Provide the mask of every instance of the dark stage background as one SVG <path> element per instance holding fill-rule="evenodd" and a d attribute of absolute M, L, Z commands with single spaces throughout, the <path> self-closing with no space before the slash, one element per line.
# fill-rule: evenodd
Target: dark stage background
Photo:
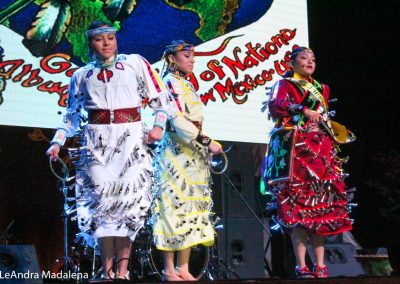
<path fill-rule="evenodd" d="M 365 248 L 387 246 L 393 236 L 398 237 L 397 227 L 392 225 L 397 221 L 387 213 L 392 205 L 400 202 L 399 185 L 399 150 L 397 138 L 399 115 L 399 103 L 396 85 L 397 81 L 399 48 L 398 36 L 400 1 L 393 0 L 385 1 L 336 0 L 332 1 L 308 0 L 310 46 L 315 52 L 317 60 L 317 71 L 314 77 L 331 86 L 332 97 L 337 97 L 340 101 L 333 106 L 337 111 L 336 120 L 345 124 L 356 133 L 358 139 L 356 143 L 343 146 L 343 156 L 347 155 L 351 157 L 347 167 L 351 175 L 347 180 L 349 186 L 357 186 L 356 201 L 359 205 L 352 214 L 355 219 L 353 234 L 358 242 Z M 50 172 L 45 152 L 48 146 L 46 139 L 51 137 L 55 131 L 46 129 L 41 131 L 31 128 L 0 126 L 0 235 L 14 219 L 9 244 L 34 244 L 38 253 L 41 269 L 48 269 L 52 262 L 63 254 L 63 229 L 61 215 L 63 198 L 55 178 Z M 73 223 L 71 233 L 76 229 Z"/>

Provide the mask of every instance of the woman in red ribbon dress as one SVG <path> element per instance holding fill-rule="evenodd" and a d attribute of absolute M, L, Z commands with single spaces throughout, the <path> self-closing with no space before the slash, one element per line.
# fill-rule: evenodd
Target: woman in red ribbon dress
<path fill-rule="evenodd" d="M 78 136 L 82 146 L 71 152 L 76 168 L 76 189 L 78 224 L 81 231 L 80 235 L 91 247 L 98 243 L 104 271 L 103 277 L 129 279 L 129 272 L 127 268 L 132 243 L 138 231 L 143 227 L 152 198 L 153 173 L 151 152 L 147 144 L 161 139 L 167 118 L 166 107 L 168 103 L 166 89 L 147 61 L 138 54 L 117 54 L 116 29 L 102 22 L 94 22 L 88 30 L 87 35 L 92 62 L 74 72 L 69 87 L 68 106 L 47 153 L 55 160 L 67 137 Z M 145 100 L 156 113 L 154 127 L 149 131 L 141 120 L 140 107 Z M 117 265 L 117 270 L 113 272 L 113 265 Z M 116 263 L 112 263 L 115 256 Z"/>
<path fill-rule="evenodd" d="M 266 158 L 266 170 L 264 174 L 265 180 L 276 197 L 277 207 L 277 220 L 283 228 L 290 232 L 297 260 L 296 274 L 298 278 L 327 277 L 327 271 L 324 261 L 324 236 L 341 233 L 352 229 L 352 221 L 348 215 L 350 208 L 348 202 L 352 197 L 351 189 L 346 191 L 344 180 L 347 174 L 342 171 L 341 164 L 346 161 L 337 157 L 338 147 L 329 134 L 327 126 L 329 87 L 316 81 L 311 77 L 316 68 L 315 57 L 311 49 L 303 47 L 298 47 L 292 52 L 289 64 L 292 69 L 291 76 L 277 82 L 271 91 L 269 105 L 269 113 L 276 122 L 276 127 L 272 130 L 269 152 Z M 312 274 L 305 262 L 307 238 L 310 238 L 316 261 Z"/>

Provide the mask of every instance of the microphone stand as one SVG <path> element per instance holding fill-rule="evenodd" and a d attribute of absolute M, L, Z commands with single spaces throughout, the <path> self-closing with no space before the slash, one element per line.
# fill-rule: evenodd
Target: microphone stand
<path fill-rule="evenodd" d="M 50 168 L 52 172 L 61 182 L 60 191 L 62 191 L 64 198 L 63 208 L 63 212 L 61 215 L 63 219 L 64 236 L 63 237 L 64 254 L 62 258 L 63 264 L 63 273 L 67 273 L 69 267 L 71 268 L 71 272 L 73 273 L 77 272 L 77 267 L 75 267 L 73 260 L 68 254 L 68 218 L 71 213 L 71 208 L 68 204 L 68 201 L 74 200 L 74 198 L 68 198 L 68 191 L 69 187 L 66 183 L 73 179 L 69 177 L 69 173 L 68 168 L 62 159 L 58 158 L 56 159 L 62 164 L 62 172 L 64 177 L 59 176 L 55 171 L 52 164 L 52 158 L 49 159 Z M 57 259 L 56 262 L 60 262 L 60 259 Z"/>
<path fill-rule="evenodd" d="M 7 227 L 0 237 L 0 240 L 2 240 L 3 244 L 8 245 L 8 241 L 12 234 L 10 232 L 12 225 L 14 224 L 15 220 L 13 219 Z"/>

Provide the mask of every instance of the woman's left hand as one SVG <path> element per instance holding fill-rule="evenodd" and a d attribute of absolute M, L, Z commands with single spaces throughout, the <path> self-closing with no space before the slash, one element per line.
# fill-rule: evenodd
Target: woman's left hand
<path fill-rule="evenodd" d="M 148 133 L 147 138 L 147 144 L 150 144 L 161 140 L 163 135 L 163 131 L 162 128 L 158 127 L 159 126 L 154 126 L 150 132 Z"/>

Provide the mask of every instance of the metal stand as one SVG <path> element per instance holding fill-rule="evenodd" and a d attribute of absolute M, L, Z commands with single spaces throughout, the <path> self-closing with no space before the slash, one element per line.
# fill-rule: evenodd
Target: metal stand
<path fill-rule="evenodd" d="M 61 188 L 64 196 L 64 204 L 63 208 L 64 208 L 62 215 L 64 227 L 64 254 L 63 258 L 64 262 L 63 268 L 64 266 L 64 271 L 65 273 L 68 269 L 68 265 L 70 265 L 72 269 L 72 272 L 76 272 L 76 268 L 72 259 L 72 258 L 68 256 L 68 216 L 67 212 L 68 208 L 68 201 L 67 192 L 68 188 L 63 180 Z"/>
<path fill-rule="evenodd" d="M 62 172 L 64 177 L 59 176 L 55 171 L 53 167 L 52 158 L 49 158 L 49 162 L 50 168 L 52 172 L 61 182 L 60 191 L 62 191 L 64 198 L 63 211 L 62 215 L 63 220 L 64 234 L 63 240 L 64 248 L 64 255 L 62 258 L 63 268 L 63 272 L 66 273 L 70 266 L 70 271 L 73 273 L 78 272 L 79 266 L 75 266 L 73 259 L 68 255 L 69 250 L 68 247 L 68 221 L 69 215 L 73 212 L 72 208 L 68 204 L 69 201 L 74 201 L 76 198 L 68 198 L 68 191 L 69 187 L 66 183 L 73 179 L 69 177 L 69 173 L 68 168 L 62 159 L 58 158 L 57 157 L 57 161 L 61 164 L 62 168 Z M 55 264 L 60 263 L 61 259 L 57 259 Z M 55 265 L 58 269 L 60 265 Z"/>
<path fill-rule="evenodd" d="M 221 279 L 230 279 L 230 273 L 237 275 L 231 266 L 226 265 L 226 256 L 224 261 L 221 257 L 218 250 L 220 244 L 214 245 L 210 251 L 210 256 L 209 263 L 206 276 L 211 281 Z M 216 175 L 221 175 L 225 176 L 225 173 L 228 167 L 228 159 L 226 155 L 232 148 L 234 146 L 232 145 L 221 153 L 221 161 L 213 160 L 214 156 L 212 155 L 209 156 L 209 167 L 211 172 Z M 222 224 L 216 225 L 219 220 L 218 216 L 214 223 L 214 229 L 222 231 L 217 234 L 223 233 L 225 240 L 227 239 L 226 222 L 226 198 L 224 190 L 222 190 Z M 227 243 L 228 242 L 224 241 L 225 248 L 224 249 L 226 253 L 228 250 Z M 241 279 L 238 276 L 237 279 Z"/>
<path fill-rule="evenodd" d="M 228 253 L 229 249 L 228 245 L 227 216 L 226 218 L 227 204 L 226 205 L 227 201 L 226 193 L 224 189 L 222 189 L 222 221 L 224 232 L 224 238 L 223 236 L 224 242 L 224 259 L 223 259 L 218 255 L 218 263 L 219 269 L 224 271 L 220 271 L 220 275 L 222 276 L 222 279 L 231 279 L 231 275 L 235 276 L 237 280 L 241 280 L 241 279 L 237 274 L 235 270 L 229 265 L 228 257 Z M 223 173 L 223 177 L 227 179 L 227 177 L 224 171 Z M 222 177 L 221 179 L 221 183 L 225 182 L 224 181 Z"/>
<path fill-rule="evenodd" d="M 15 221 L 14 219 L 13 219 L 2 234 L 1 234 L 0 238 L 0 242 L 5 245 L 8 245 L 8 242 L 12 234 L 10 232 L 13 225 Z"/>

